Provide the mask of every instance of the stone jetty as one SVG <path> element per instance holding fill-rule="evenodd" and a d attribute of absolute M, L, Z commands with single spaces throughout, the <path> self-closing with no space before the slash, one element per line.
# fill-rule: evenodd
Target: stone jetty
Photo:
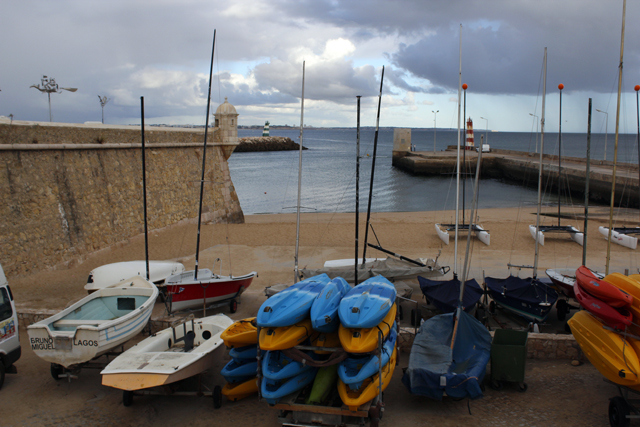
<path fill-rule="evenodd" d="M 269 151 L 278 151 L 299 150 L 299 144 L 295 142 L 290 138 L 286 137 L 271 136 L 267 137 L 249 137 L 239 138 L 239 145 L 236 147 L 234 152 L 246 152 Z M 305 151 L 308 148 L 302 147 Z"/>

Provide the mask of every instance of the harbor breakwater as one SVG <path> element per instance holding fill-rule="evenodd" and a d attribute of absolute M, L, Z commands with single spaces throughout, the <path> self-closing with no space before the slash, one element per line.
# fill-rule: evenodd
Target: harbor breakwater
<path fill-rule="evenodd" d="M 234 153 L 244 152 L 275 151 L 282 151 L 299 150 L 300 145 L 288 137 L 270 136 L 266 137 L 249 137 L 239 138 L 239 143 L 235 148 Z M 303 151 L 308 148 L 303 147 Z"/>
<path fill-rule="evenodd" d="M 12 121 L 0 119 L 0 198 L 0 261 L 7 276 L 24 274 L 55 267 L 60 268 L 82 261 L 87 255 L 144 233 L 141 129 L 133 126 L 87 125 Z M 183 222 L 197 220 L 203 155 L 204 129 L 145 127 L 147 197 L 149 230 L 159 229 Z M 208 132 L 203 221 L 241 223 L 244 218 L 229 172 L 227 160 L 237 144 L 237 113 L 230 122 L 235 126 L 225 125 L 224 117 L 216 117 L 217 126 Z"/>

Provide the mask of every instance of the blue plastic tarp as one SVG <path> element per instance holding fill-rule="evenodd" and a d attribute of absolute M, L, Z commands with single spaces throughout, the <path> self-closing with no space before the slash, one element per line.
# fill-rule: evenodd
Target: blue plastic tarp
<path fill-rule="evenodd" d="M 418 279 L 422 293 L 439 310 L 444 313 L 451 313 L 457 310 L 460 293 L 460 285 L 461 283 L 459 279 L 454 279 L 447 281 L 439 281 L 431 280 L 418 276 Z M 483 295 L 483 291 L 475 279 L 471 279 L 466 281 L 465 289 L 463 297 L 463 309 L 468 312 L 473 308 Z"/>
<path fill-rule="evenodd" d="M 520 278 L 511 275 L 504 279 L 486 277 L 485 282 L 490 292 L 503 295 L 507 298 L 518 302 L 522 302 L 532 304 L 538 304 L 541 302 L 547 302 L 551 304 L 555 303 L 558 297 L 557 292 L 548 285 L 539 280 L 531 278 Z"/>
<path fill-rule="evenodd" d="M 454 313 L 444 314 L 432 317 L 423 324 L 414 340 L 409 360 L 409 365 L 402 378 L 402 382 L 412 394 L 425 396 L 437 400 L 442 400 L 444 393 L 453 398 L 467 398 L 475 399 L 483 396 L 480 385 L 483 381 L 490 355 L 491 345 L 491 336 L 484 326 L 472 316 L 462 311 L 458 326 L 454 349 L 450 347 L 454 324 Z"/>

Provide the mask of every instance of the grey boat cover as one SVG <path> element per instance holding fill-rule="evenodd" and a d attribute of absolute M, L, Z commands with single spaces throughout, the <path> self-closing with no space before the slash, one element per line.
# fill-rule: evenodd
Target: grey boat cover
<path fill-rule="evenodd" d="M 402 378 L 402 382 L 412 394 L 425 396 L 437 400 L 442 400 L 444 393 L 453 398 L 482 398 L 481 384 L 485 374 L 491 351 L 491 335 L 483 325 L 472 316 L 462 310 L 453 351 L 450 347 L 454 324 L 454 312 L 435 316 L 424 322 L 414 340 L 409 359 L 409 365 Z"/>
<path fill-rule="evenodd" d="M 427 260 L 424 267 L 405 261 L 389 257 L 385 258 L 387 259 L 364 263 L 364 267 L 358 269 L 358 281 L 363 281 L 374 276 L 381 275 L 391 281 L 398 280 L 415 278 L 419 275 L 425 277 L 431 277 L 442 276 L 444 272 L 441 266 L 439 266 L 435 260 L 431 259 Z M 336 277 L 341 277 L 350 283 L 355 283 L 355 273 L 353 265 L 343 267 L 326 267 L 315 269 L 302 268 L 299 272 L 303 278 L 309 278 L 320 274 L 325 273 L 332 279 Z"/>

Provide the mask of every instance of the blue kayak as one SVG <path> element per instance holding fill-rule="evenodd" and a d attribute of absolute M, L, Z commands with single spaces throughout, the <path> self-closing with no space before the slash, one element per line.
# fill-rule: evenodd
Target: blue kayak
<path fill-rule="evenodd" d="M 361 386 L 364 380 L 378 373 L 380 368 L 378 356 L 374 355 L 357 356 L 353 355 L 339 364 L 338 369 L 338 376 L 351 390 L 358 390 Z M 382 367 L 386 366 L 393 352 L 397 339 L 397 325 L 395 322 L 393 327 L 383 344 L 382 353 Z"/>
<path fill-rule="evenodd" d="M 355 287 L 342 298 L 339 308 L 339 316 L 342 326 L 353 329 L 360 328 L 372 328 L 379 324 L 385 317 L 395 301 L 396 295 L 396 288 L 392 283 L 382 276 L 377 276 L 368 279 Z"/>
<path fill-rule="evenodd" d="M 257 345 L 248 345 L 250 346 L 239 347 L 235 347 L 229 350 L 230 357 L 239 361 L 242 360 L 256 360 L 257 356 Z"/>
<path fill-rule="evenodd" d="M 290 326 L 308 318 L 311 307 L 315 299 L 325 286 L 331 280 L 327 274 L 321 274 L 297 283 L 287 288 L 266 300 L 261 306 L 257 314 L 257 323 L 259 327 L 283 327 Z"/>
<path fill-rule="evenodd" d="M 345 295 L 351 290 L 351 286 L 341 277 L 336 277 L 330 282 L 323 289 L 313 302 L 310 312 L 310 317 L 312 322 L 312 326 L 314 330 L 325 333 L 329 333 L 337 331 L 340 323 L 338 312 L 340 302 Z"/>
<path fill-rule="evenodd" d="M 241 360 L 233 359 L 228 363 L 227 363 L 221 371 L 221 374 L 228 383 L 233 383 L 242 382 L 256 376 L 257 372 L 257 360 Z"/>
<path fill-rule="evenodd" d="M 313 382 L 315 378 L 318 368 L 311 368 L 294 377 L 283 380 L 272 380 L 265 377 L 262 379 L 261 388 L 261 396 L 271 405 L 276 404 L 283 397 L 302 389 Z"/>
<path fill-rule="evenodd" d="M 282 380 L 296 376 L 305 371 L 312 368 L 305 364 L 295 361 L 284 355 L 282 351 L 267 351 L 264 356 L 262 363 L 262 372 L 264 377 L 273 380 Z"/>

